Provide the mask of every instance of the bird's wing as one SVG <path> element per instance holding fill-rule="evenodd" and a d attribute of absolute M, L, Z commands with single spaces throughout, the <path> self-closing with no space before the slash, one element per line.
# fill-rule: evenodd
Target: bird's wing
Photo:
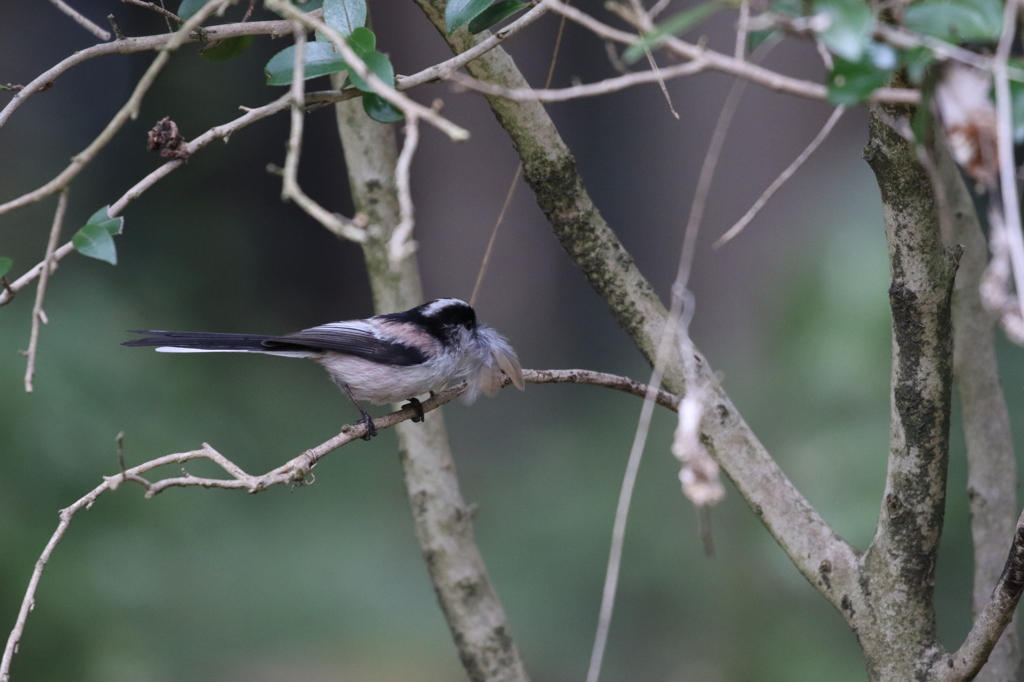
<path fill-rule="evenodd" d="M 283 336 L 268 338 L 263 345 L 268 348 L 296 346 L 342 353 L 384 364 L 403 366 L 417 365 L 427 361 L 427 356 L 421 349 L 390 339 L 379 337 L 372 325 L 362 321 L 330 323 Z"/>

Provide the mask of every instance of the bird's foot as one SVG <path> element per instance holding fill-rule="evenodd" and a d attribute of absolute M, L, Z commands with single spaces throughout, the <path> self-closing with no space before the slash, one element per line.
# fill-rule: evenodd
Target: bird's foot
<path fill-rule="evenodd" d="M 412 408 L 416 416 L 413 417 L 411 421 L 416 422 L 423 422 L 425 417 L 423 408 L 421 402 L 416 398 L 410 398 L 406 404 L 402 405 L 402 409 Z"/>
<path fill-rule="evenodd" d="M 366 426 L 366 433 L 361 438 L 367 442 L 377 435 L 377 431 L 374 425 L 372 417 L 367 413 L 363 411 L 360 421 L 362 423 Z"/>

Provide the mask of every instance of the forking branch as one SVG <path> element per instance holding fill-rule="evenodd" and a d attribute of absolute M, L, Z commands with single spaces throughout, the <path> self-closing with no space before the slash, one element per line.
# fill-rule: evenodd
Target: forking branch
<path fill-rule="evenodd" d="M 60 522 L 44 549 L 31 576 L 14 626 L 8 638 L 0 664 L 0 682 L 9 682 L 10 668 L 24 631 L 28 616 L 34 606 L 36 592 L 44 570 L 54 551 L 66 533 L 75 514 L 92 506 L 103 494 L 117 490 L 122 483 L 130 481 L 143 486 L 147 499 L 174 487 L 194 487 L 242 490 L 254 494 L 282 484 L 301 485 L 313 482 L 307 480 L 316 464 L 329 453 L 363 437 L 367 431 L 367 424 L 360 422 L 343 428 L 338 435 L 306 451 L 263 475 L 251 475 L 205 442 L 200 449 L 161 456 L 104 478 L 101 484 L 60 512 Z M 529 384 L 568 383 L 588 384 L 608 388 L 641 397 L 650 393 L 647 386 L 624 377 L 598 372 L 575 370 L 524 370 L 524 378 Z M 162 467 L 174 464 L 184 464 L 197 460 L 211 461 L 228 474 L 228 478 L 196 477 L 183 469 L 181 475 L 150 481 L 145 475 Z M 421 404 L 424 413 L 429 413 L 459 397 L 467 389 L 464 381 L 424 400 Z M 374 427 L 380 431 L 417 417 L 417 412 L 411 407 L 404 408 L 373 420 Z M 657 403 L 672 410 L 678 408 L 678 398 L 664 391 L 654 391 Z M 512 383 L 506 375 L 502 386 Z"/>

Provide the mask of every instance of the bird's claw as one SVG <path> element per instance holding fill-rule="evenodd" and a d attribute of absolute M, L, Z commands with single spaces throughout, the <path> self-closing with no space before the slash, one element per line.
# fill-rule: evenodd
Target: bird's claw
<path fill-rule="evenodd" d="M 403 409 L 411 408 L 416 415 L 410 420 L 414 422 L 423 422 L 425 417 L 423 408 L 421 402 L 416 398 L 410 398 L 408 402 L 401 407 Z"/>
<path fill-rule="evenodd" d="M 366 427 L 366 433 L 361 438 L 367 442 L 377 435 L 377 431 L 374 425 L 373 420 L 368 413 L 364 412 L 360 420 Z"/>

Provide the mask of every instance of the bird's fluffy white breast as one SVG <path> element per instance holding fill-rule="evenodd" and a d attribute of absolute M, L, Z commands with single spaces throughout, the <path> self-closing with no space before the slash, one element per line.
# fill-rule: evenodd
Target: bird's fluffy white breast
<path fill-rule="evenodd" d="M 347 385 L 356 400 L 367 400 L 375 404 L 382 404 L 402 401 L 434 391 L 440 391 L 455 375 L 459 366 L 459 357 L 443 351 L 426 363 L 408 366 L 387 365 L 340 353 L 328 352 L 316 360 L 325 368 L 336 383 Z"/>

